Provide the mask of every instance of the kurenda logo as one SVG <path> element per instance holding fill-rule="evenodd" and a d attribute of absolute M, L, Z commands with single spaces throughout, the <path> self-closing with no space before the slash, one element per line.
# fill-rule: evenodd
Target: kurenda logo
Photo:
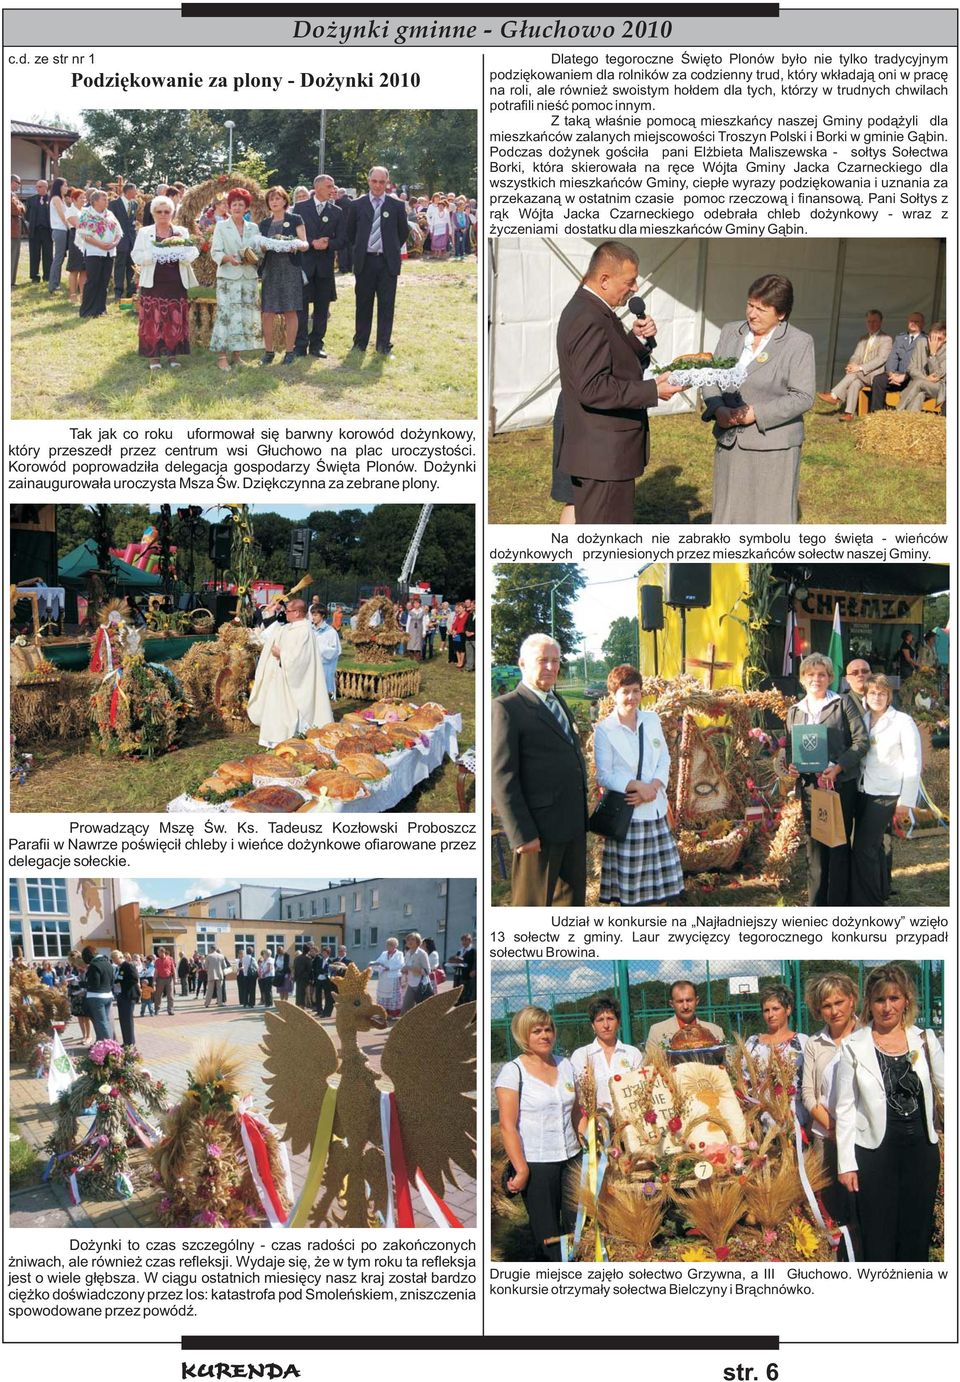
<path fill-rule="evenodd" d="M 259 1378 L 276 1379 L 301 1376 L 299 1369 L 293 1364 L 284 1365 L 270 1364 L 229 1364 L 225 1363 L 203 1364 L 195 1364 L 183 1362 L 181 1366 L 181 1379 L 202 1378 L 234 1378 L 255 1379 Z"/>

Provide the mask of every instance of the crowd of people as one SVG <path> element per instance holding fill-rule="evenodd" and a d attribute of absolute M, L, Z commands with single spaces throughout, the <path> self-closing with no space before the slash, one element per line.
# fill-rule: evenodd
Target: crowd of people
<path fill-rule="evenodd" d="M 874 308 L 865 314 L 865 334 L 860 338 L 845 367 L 844 374 L 831 390 L 817 394 L 820 400 L 834 406 L 837 419 L 850 422 L 857 416 L 862 394 L 866 393 L 870 413 L 881 412 L 892 406 L 899 411 L 918 412 L 931 400 L 942 414 L 946 412 L 947 332 L 945 320 L 934 321 L 927 331 L 923 312 L 914 311 L 909 314 L 904 330 L 892 337 L 884 328 L 882 312 Z"/>
<path fill-rule="evenodd" d="M 774 1050 L 793 1059 L 794 1073 L 793 1115 L 803 1144 L 816 1140 L 829 1181 L 820 1194 L 833 1223 L 848 1228 L 857 1261 L 927 1261 L 930 1247 L 939 1172 L 938 1125 L 942 1126 L 943 1052 L 935 1032 L 916 1026 L 917 994 L 911 975 L 899 964 L 885 964 L 867 972 L 862 999 L 853 980 L 841 971 L 813 976 L 804 997 L 812 1020 L 824 1026 L 810 1037 L 795 1029 L 791 991 L 781 984 L 766 985 L 758 995 L 763 1028 L 746 1039 L 746 1049 L 761 1066 Z M 592 1001 L 588 1014 L 595 1040 L 566 1056 L 557 1050 L 557 1027 L 549 1010 L 530 1004 L 514 1014 L 510 1030 L 520 1055 L 504 1064 L 495 1080 L 500 1129 L 509 1164 L 504 1190 L 523 1196 L 533 1236 L 535 1260 L 560 1260 L 560 1236 L 571 1231 L 585 1122 L 577 1090 L 587 1065 L 592 1069 L 597 1108 L 613 1113 L 610 1079 L 639 1068 L 684 1029 L 698 1026 L 720 1047 L 728 1043 L 721 1027 L 697 1017 L 699 991 L 689 980 L 677 980 L 669 990 L 673 1016 L 650 1027 L 644 1052 L 620 1039 L 621 1011 L 615 999 L 604 996 Z"/>
<path fill-rule="evenodd" d="M 596 725 L 593 744 L 596 782 L 601 794 L 617 794 L 627 819 L 625 831 L 616 838 L 590 817 L 588 771 L 575 718 L 555 687 L 563 659 L 557 642 L 543 633 L 526 638 L 519 652 L 520 685 L 492 702 L 492 796 L 512 853 L 511 900 L 514 906 L 585 905 L 588 830 L 604 834 L 599 899 L 602 904 L 628 906 L 684 900 L 683 872 L 666 799 L 672 761 L 662 724 L 654 711 L 639 710 L 643 680 L 637 668 L 623 663 L 608 674 L 607 689 L 614 701 L 612 712 Z M 858 656 L 847 662 L 845 692 L 830 690 L 835 668 L 828 657 L 815 652 L 802 659 L 798 673 L 806 695 L 788 710 L 782 765 L 801 800 L 805 825 L 808 901 L 815 905 L 884 905 L 892 895 L 892 831 L 908 821 L 920 795 L 921 741 L 914 719 L 894 705 L 894 684 Z M 811 724 L 825 726 L 828 765 L 819 772 L 801 772 L 792 761 L 792 727 Z M 831 845 L 821 843 L 813 834 L 811 810 L 815 790 L 836 792 L 843 813 L 844 839 Z M 900 661 L 912 658 L 912 633 L 901 643 Z"/>
<path fill-rule="evenodd" d="M 397 655 L 406 655 L 417 661 L 428 661 L 437 655 L 434 642 L 438 640 L 440 653 L 446 650 L 448 662 L 456 665 L 459 670 L 475 671 L 476 635 L 476 606 L 472 598 L 456 602 L 451 606 L 450 601 L 424 595 L 411 597 L 407 602 L 397 602 L 394 612 L 398 623 L 405 633 L 405 640 L 397 646 Z"/>
<path fill-rule="evenodd" d="M 257 223 L 251 217 L 252 194 L 240 185 L 215 198 L 190 225 L 181 214 L 186 188 L 179 181 L 163 185 L 149 198 L 130 180 L 111 193 L 98 186 L 70 187 L 64 177 L 37 181 L 35 195 L 22 200 L 20 179 L 13 175 L 11 187 L 12 274 L 15 287 L 24 230 L 29 244 L 29 277 L 53 295 L 60 291 L 63 272 L 68 273 L 70 298 L 85 319 L 106 314 L 111 282 L 116 303 L 132 294 L 139 273 L 139 352 L 156 371 L 166 358 L 174 368 L 189 351 L 188 290 L 199 285 L 192 267 L 205 243 L 215 264 L 217 310 L 210 345 L 223 372 L 240 362 L 244 352 L 259 350 L 261 366 L 274 364 L 276 321 L 284 322 L 284 366 L 309 356 L 325 358 L 324 340 L 338 275 L 355 275 L 355 324 L 352 350 L 362 354 L 368 348 L 376 308 L 376 351 L 390 357 L 397 281 L 411 243 L 434 259 L 462 260 L 477 250 L 477 201 L 455 193 L 414 196 L 392 186 L 386 168 L 373 167 L 367 175 L 369 192 L 354 198 L 328 175 L 318 175 L 311 188 L 272 186 L 266 193 L 268 214 Z"/>
<path fill-rule="evenodd" d="M 114 1006 L 124 1046 L 135 1046 L 135 1017 L 142 1019 L 164 1015 L 174 1016 L 181 1004 L 224 1007 L 229 1003 L 228 980 L 235 981 L 238 1007 L 271 1009 L 276 1002 L 294 1001 L 324 1020 L 333 1018 L 337 994 L 334 978 L 344 974 L 351 961 L 347 946 L 310 944 L 285 950 L 243 948 L 231 961 L 218 947 L 189 954 L 162 945 L 150 954 L 99 950 L 89 945 L 63 959 L 39 961 L 34 965 L 41 983 L 66 990 L 72 1015 L 78 1020 L 82 1045 L 114 1037 L 113 1014 Z M 377 997 L 392 1020 L 438 990 L 450 976 L 461 1004 L 475 1000 L 477 955 L 471 933 L 462 934 L 458 950 L 446 961 L 441 959 L 435 940 L 412 930 L 405 938 L 403 950 L 392 936 L 371 967 L 377 979 Z"/>

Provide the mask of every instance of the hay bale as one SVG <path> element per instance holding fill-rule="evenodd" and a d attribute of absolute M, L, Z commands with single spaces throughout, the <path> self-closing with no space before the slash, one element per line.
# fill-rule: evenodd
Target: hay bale
<path fill-rule="evenodd" d="M 913 461 L 923 464 L 944 465 L 946 460 L 946 418 L 930 413 L 912 413 L 888 411 L 868 415 L 854 423 L 857 450 L 880 456 Z"/>
<path fill-rule="evenodd" d="M 12 687 L 10 694 L 10 728 L 21 747 L 50 740 L 80 740 L 89 734 L 91 697 L 101 681 L 100 676 L 81 672 L 67 672 L 55 683 L 28 688 Z"/>

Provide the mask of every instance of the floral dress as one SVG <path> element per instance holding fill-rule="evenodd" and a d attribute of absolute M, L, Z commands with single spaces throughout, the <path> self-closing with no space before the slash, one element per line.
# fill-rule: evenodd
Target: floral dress
<path fill-rule="evenodd" d="M 216 224 L 211 247 L 211 255 L 218 264 L 216 318 L 210 340 L 210 349 L 218 353 L 259 350 L 262 345 L 258 295 L 257 264 L 228 265 L 221 262 L 222 256 L 228 254 L 241 257 L 245 249 L 253 249 L 259 236 L 258 227 L 251 222 L 243 222 L 242 234 L 238 230 L 231 217 Z"/>
<path fill-rule="evenodd" d="M 188 354 L 190 349 L 189 336 L 188 293 L 182 281 L 179 264 L 171 262 L 155 264 L 152 287 L 140 287 L 139 355 L 151 358 Z M 181 227 L 171 227 L 171 237 L 186 234 Z"/>

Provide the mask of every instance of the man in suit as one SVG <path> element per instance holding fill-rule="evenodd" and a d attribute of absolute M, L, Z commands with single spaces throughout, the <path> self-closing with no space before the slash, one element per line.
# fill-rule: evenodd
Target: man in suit
<path fill-rule="evenodd" d="M 872 309 L 866 313 L 866 335 L 860 338 L 846 366 L 844 377 L 829 392 L 817 394 L 821 401 L 840 405 L 838 415 L 840 420 L 849 421 L 856 417 L 857 403 L 861 389 L 871 387 L 874 377 L 883 371 L 893 348 L 893 339 L 883 331 L 883 315 L 878 309 Z"/>
<path fill-rule="evenodd" d="M 649 317 L 636 320 L 631 331 L 626 333 L 614 309 L 624 306 L 637 287 L 637 255 L 625 242 L 603 241 L 593 252 L 583 281 L 561 315 L 556 336 L 563 407 L 563 429 L 559 448 L 558 469 L 572 479 L 576 523 L 634 523 L 635 478 L 643 473 L 649 456 L 648 410 L 681 390 L 661 376 L 659 380 L 643 379 L 652 354 L 645 340 L 656 335 L 656 323 Z"/>
<path fill-rule="evenodd" d="M 918 340 L 913 351 L 908 370 L 908 380 L 897 406 L 898 411 L 921 411 L 923 403 L 932 398 L 940 405 L 944 405 L 946 400 L 946 324 L 938 321 L 931 325 L 929 336 Z"/>
<path fill-rule="evenodd" d="M 233 968 L 216 945 L 214 949 L 205 956 L 205 964 L 207 979 L 204 1006 L 209 1007 L 212 999 L 216 996 L 218 1008 L 226 1003 L 225 990 L 225 980 L 227 973 Z"/>
<path fill-rule="evenodd" d="M 331 963 L 331 950 L 325 945 L 314 958 L 312 972 L 314 987 L 314 1009 L 317 1016 L 322 1019 L 331 1017 L 334 1009 L 335 989 L 330 979 Z"/>
<path fill-rule="evenodd" d="M 343 234 L 343 215 L 332 199 L 334 180 L 326 174 L 314 179 L 313 197 L 296 205 L 296 211 L 304 222 L 309 249 L 297 257 L 307 280 L 303 289 L 303 309 L 299 312 L 295 352 L 298 357 L 310 355 L 325 359 L 324 340 L 328 323 L 330 302 L 337 298 L 334 268 L 334 256 L 341 243 Z M 313 309 L 312 325 L 308 334 L 308 317 L 311 305 Z"/>
<path fill-rule="evenodd" d="M 241 1007 L 254 1008 L 256 1004 L 257 983 L 258 971 L 255 951 L 251 948 L 247 948 L 244 954 L 238 958 L 238 999 Z"/>
<path fill-rule="evenodd" d="M 351 247 L 345 237 L 337 249 L 337 274 L 352 272 L 353 264 Z M 353 199 L 349 194 L 339 187 L 335 187 L 333 191 L 333 201 L 345 218 Z"/>
<path fill-rule="evenodd" d="M 562 661 L 559 645 L 546 634 L 532 634 L 522 644 L 518 658 L 523 680 L 516 690 L 492 701 L 492 795 L 512 851 L 512 904 L 516 906 L 584 905 L 586 886 L 587 770 L 569 707 L 553 692 Z"/>
<path fill-rule="evenodd" d="M 401 268 L 401 250 L 407 239 L 408 227 L 404 203 L 387 193 L 388 170 L 382 167 L 373 167 L 368 176 L 369 194 L 352 201 L 347 213 L 346 241 L 351 248 L 355 277 L 356 313 L 353 349 L 362 353 L 366 350 L 372 329 L 374 302 L 377 308 L 376 352 L 388 358 L 392 352 L 392 332 L 397 284 Z"/>
<path fill-rule="evenodd" d="M 37 283 L 48 279 L 52 262 L 52 233 L 50 221 L 50 201 L 48 193 L 48 182 L 44 179 L 39 179 L 36 184 L 36 194 L 26 202 L 26 217 L 29 241 L 29 274 L 31 282 Z"/>
<path fill-rule="evenodd" d="M 306 996 L 307 986 L 311 979 L 314 957 L 317 953 L 312 946 L 297 952 L 293 968 L 295 1000 L 296 1006 L 302 1008 L 306 1007 Z"/>
<path fill-rule="evenodd" d="M 123 185 L 122 195 L 109 203 L 108 208 L 116 218 L 123 232 L 123 237 L 117 245 L 114 266 L 114 287 L 115 301 L 119 302 L 122 298 L 131 296 L 134 288 L 134 270 L 131 255 L 137 232 L 136 220 L 139 204 L 137 198 L 137 188 L 134 183 L 128 182 Z"/>
<path fill-rule="evenodd" d="M 647 1054 L 651 1056 L 658 1049 L 662 1051 L 679 1032 L 695 1023 L 709 1033 L 718 1045 L 725 1041 L 723 1030 L 719 1026 L 697 1018 L 698 994 L 695 984 L 687 980 L 677 980 L 670 987 L 669 1001 L 675 1015 L 671 1018 L 654 1024 L 649 1029 L 646 1047 Z"/>
<path fill-rule="evenodd" d="M 870 392 L 870 412 L 883 411 L 886 407 L 886 396 L 888 392 L 898 392 L 903 389 L 908 379 L 909 366 L 914 349 L 919 339 L 925 339 L 923 312 L 912 312 L 908 318 L 906 330 L 897 334 L 890 354 L 883 370 L 873 377 Z"/>

